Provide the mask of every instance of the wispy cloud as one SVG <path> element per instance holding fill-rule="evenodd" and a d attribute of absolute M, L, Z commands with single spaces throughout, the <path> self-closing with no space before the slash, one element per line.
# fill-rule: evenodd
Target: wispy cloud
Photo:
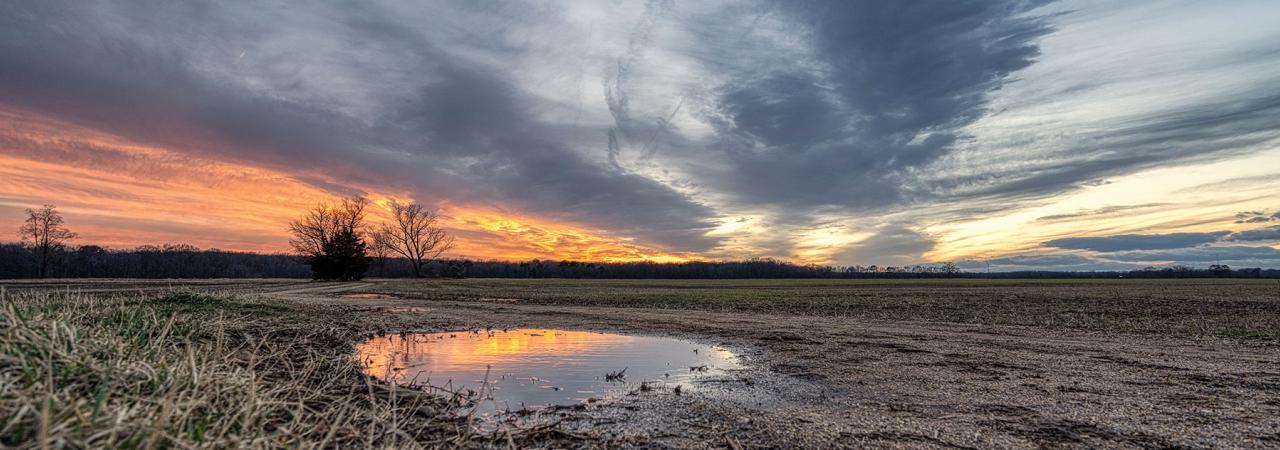
<path fill-rule="evenodd" d="M 1166 249 L 1192 247 L 1216 242 L 1231 233 L 1226 231 L 1200 233 L 1177 233 L 1150 235 L 1141 235 L 1137 234 L 1095 237 L 1079 237 L 1058 239 L 1046 242 L 1045 245 L 1064 249 L 1089 250 L 1101 252 L 1112 252 L 1130 250 Z"/>

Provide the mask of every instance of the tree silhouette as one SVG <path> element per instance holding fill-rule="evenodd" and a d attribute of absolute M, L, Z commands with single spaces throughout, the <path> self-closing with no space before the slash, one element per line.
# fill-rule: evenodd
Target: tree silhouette
<path fill-rule="evenodd" d="M 323 279 L 345 281 L 351 281 L 363 278 L 371 262 L 366 252 L 366 244 L 356 231 L 344 228 L 338 231 L 337 235 L 324 245 L 324 250 L 322 254 L 314 256 L 311 262 L 313 272 L 316 279 Z"/>
<path fill-rule="evenodd" d="M 373 234 L 374 245 L 384 251 L 389 250 L 409 260 L 415 277 L 422 277 L 423 267 L 453 247 L 454 239 L 439 224 L 439 215 L 416 203 L 404 204 L 392 201 L 391 206 L 394 216 L 393 223 L 382 224 L 379 230 Z"/>
<path fill-rule="evenodd" d="M 362 279 L 369 266 L 366 244 L 363 239 L 363 222 L 368 200 L 363 198 L 349 198 L 337 205 L 319 204 L 302 218 L 290 223 L 290 231 L 295 237 L 289 241 L 296 251 L 303 256 L 311 267 L 314 279 L 347 281 Z"/>
<path fill-rule="evenodd" d="M 36 258 L 37 273 L 39 278 L 47 278 L 50 258 L 55 250 L 60 250 L 68 240 L 74 239 L 77 235 L 65 228 L 63 218 L 53 205 L 45 205 L 38 209 L 25 209 L 28 217 L 19 230 L 19 236 L 23 243 L 31 247 Z"/>

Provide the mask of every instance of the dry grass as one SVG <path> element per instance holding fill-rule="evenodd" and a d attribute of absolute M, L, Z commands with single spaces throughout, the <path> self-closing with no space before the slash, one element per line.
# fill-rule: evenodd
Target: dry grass
<path fill-rule="evenodd" d="M 553 428 L 487 435 L 477 434 L 440 398 L 368 379 L 349 355 L 360 324 L 343 323 L 340 311 L 297 311 L 302 307 L 185 293 L 155 295 L 105 298 L 70 294 L 23 294 L 0 299 L 0 447 L 35 448 L 377 448 L 563 446 L 567 437 Z"/>

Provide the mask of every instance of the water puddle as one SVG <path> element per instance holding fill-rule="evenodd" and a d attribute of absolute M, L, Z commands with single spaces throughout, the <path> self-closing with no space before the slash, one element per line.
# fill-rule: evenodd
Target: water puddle
<path fill-rule="evenodd" d="M 367 293 L 357 293 L 353 294 L 342 295 L 343 298 L 356 299 L 391 299 L 396 297 L 387 294 Z"/>
<path fill-rule="evenodd" d="M 537 410 L 551 405 L 568 406 L 609 400 L 639 389 L 660 388 L 695 390 L 699 379 L 725 375 L 726 371 L 742 368 L 737 356 L 723 348 L 672 338 L 544 329 L 519 329 L 510 331 L 474 332 L 414 333 L 376 337 L 357 346 L 357 356 L 370 375 L 400 384 L 441 391 L 473 406 L 474 411 L 482 415 L 505 411 Z"/>

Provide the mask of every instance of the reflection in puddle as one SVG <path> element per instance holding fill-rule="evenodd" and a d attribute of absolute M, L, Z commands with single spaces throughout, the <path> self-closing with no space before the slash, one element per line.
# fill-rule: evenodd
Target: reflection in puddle
<path fill-rule="evenodd" d="M 737 357 L 723 348 L 670 338 L 542 329 L 522 329 L 509 331 L 475 332 L 415 333 L 377 337 L 357 346 L 357 357 L 365 364 L 369 375 L 407 385 L 426 386 L 464 394 L 480 401 L 476 407 L 479 413 L 507 410 L 535 409 L 547 405 L 571 405 L 611 398 L 635 389 L 645 383 L 690 389 L 695 378 L 724 374 L 725 370 L 740 368 Z"/>
<path fill-rule="evenodd" d="M 344 298 L 357 299 L 390 299 L 396 297 L 389 295 L 385 294 L 369 293 L 357 293 L 353 294 L 342 295 Z"/>

